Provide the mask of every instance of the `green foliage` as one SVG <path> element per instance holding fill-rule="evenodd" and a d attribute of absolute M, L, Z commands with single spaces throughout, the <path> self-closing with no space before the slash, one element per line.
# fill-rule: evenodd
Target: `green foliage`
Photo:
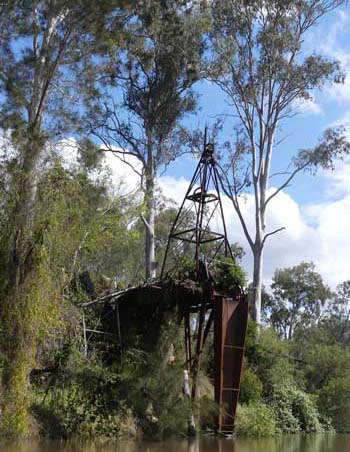
<path fill-rule="evenodd" d="M 323 431 L 320 421 L 316 403 L 311 396 L 295 386 L 290 384 L 280 385 L 274 387 L 269 397 L 269 403 L 273 410 L 275 415 L 277 428 L 284 433 L 295 433 L 300 431 L 309 432 L 318 432 Z"/>
<path fill-rule="evenodd" d="M 265 404 L 261 402 L 256 402 L 248 405 L 239 406 L 236 419 L 235 431 L 238 435 L 257 436 L 270 436 L 274 434 L 276 430 L 276 425 L 273 410 Z"/>
<path fill-rule="evenodd" d="M 346 373 L 340 376 L 335 375 L 330 378 L 326 385 L 323 386 L 318 393 L 318 403 L 320 411 L 322 412 L 324 416 L 330 418 L 334 428 L 339 431 L 349 431 L 350 421 L 350 380 L 347 370 Z"/>
<path fill-rule="evenodd" d="M 2 129 L 7 133 L 8 147 L 1 159 L 1 169 L 5 169 L 6 177 L 2 190 L 8 194 L 4 199 L 1 195 L 0 215 L 1 229 L 0 245 L 1 251 L 0 279 L 1 315 L 1 348 L 4 355 L 2 382 L 4 396 L 2 401 L 5 433 L 22 434 L 28 433 L 29 374 L 37 358 L 39 341 L 50 331 L 59 329 L 57 300 L 63 299 L 62 274 L 65 270 L 70 275 L 73 265 L 61 267 L 64 243 L 60 243 L 58 235 L 47 233 L 51 225 L 53 230 L 59 223 L 58 210 L 50 212 L 51 203 L 45 208 L 45 196 L 36 182 L 41 178 L 48 154 L 44 152 L 51 137 L 51 144 L 81 127 L 77 118 L 81 116 L 76 100 L 82 92 L 77 87 L 85 86 L 85 93 L 92 86 L 91 78 L 85 76 L 93 66 L 92 60 L 99 40 L 95 32 L 104 28 L 107 11 L 111 11 L 106 2 L 82 2 L 68 6 L 60 1 L 53 4 L 39 2 L 34 6 L 20 1 L 14 8 L 8 1 L 2 5 L 1 22 L 5 26 L 0 41 L 2 55 L 7 55 L 2 65 L 0 113 Z M 55 190 L 55 177 L 48 186 L 46 201 Z M 77 231 L 72 230 L 73 242 Z M 95 17 L 93 21 L 85 19 L 91 16 Z M 64 232 L 67 240 L 69 228 Z M 68 88 L 67 77 L 72 82 Z M 56 189 L 58 199 L 61 194 Z"/>
<path fill-rule="evenodd" d="M 104 173 L 95 176 L 95 182 L 91 181 L 83 169 L 77 168 L 71 172 L 65 169 L 58 161 L 39 176 L 34 222 L 35 246 L 30 252 L 27 265 L 28 279 L 22 286 L 20 294 L 5 296 L 2 308 L 2 317 L 1 340 L 4 357 L 3 383 L 7 389 L 2 400 L 3 420 L 2 426 L 6 433 L 17 432 L 24 433 L 28 432 L 29 422 L 27 407 L 30 400 L 30 390 L 28 386 L 28 376 L 32 368 L 38 366 L 47 366 L 50 361 L 50 355 L 57 351 L 70 335 L 79 334 L 79 318 L 72 302 L 77 303 L 94 295 L 94 290 L 88 293 L 81 283 L 83 274 L 91 274 L 93 287 L 100 291 L 100 275 L 127 277 L 128 259 L 128 244 L 130 239 L 126 234 L 126 227 L 129 216 L 129 205 L 123 205 L 116 199 L 111 198 L 106 189 L 107 180 Z M 2 277 L 6 278 L 6 273 L 2 271 Z"/>
<path fill-rule="evenodd" d="M 302 262 L 298 265 L 290 268 L 276 270 L 271 287 L 273 296 L 266 300 L 264 308 L 275 330 L 285 339 L 291 339 L 296 330 L 304 327 L 320 319 L 321 309 L 325 304 L 326 300 L 331 297 L 331 291 L 324 283 L 320 274 L 315 271 L 315 267 L 313 263 Z"/>
<path fill-rule="evenodd" d="M 2 381 L 6 390 L 2 392 L 2 398 L 1 402 L 3 415 L 1 427 L 2 434 L 9 435 L 25 435 L 29 433 L 30 423 L 27 408 L 31 398 L 31 394 L 28 385 L 28 374 L 34 366 L 36 358 L 35 353 L 40 342 L 45 338 L 52 329 L 59 326 L 59 311 L 58 307 L 59 295 L 55 280 L 49 268 L 47 250 L 43 246 L 37 259 L 37 265 L 31 279 L 26 283 L 25 292 L 10 299 L 6 297 L 2 306 L 2 319 L 1 342 L 4 353 L 4 367 L 2 371 Z"/>
<path fill-rule="evenodd" d="M 257 375 L 253 372 L 251 368 L 246 368 L 243 372 L 240 389 L 240 402 L 243 404 L 247 404 L 254 403 L 260 401 L 262 396 L 263 390 L 263 385 L 261 381 Z"/>
<path fill-rule="evenodd" d="M 0 116 L 6 132 L 0 164 L 0 284 L 1 312 L 0 338 L 2 382 L 1 401 L 1 434 L 29 434 L 32 413 L 43 433 L 59 437 L 134 436 L 140 432 L 159 437 L 166 434 L 186 432 L 190 406 L 182 393 L 184 356 L 182 335 L 175 320 L 163 330 L 160 313 L 149 315 L 145 302 L 135 315 L 136 321 L 128 325 L 123 350 L 113 335 L 89 336 L 89 355 L 82 357 L 81 311 L 78 305 L 116 286 L 121 287 L 142 280 L 145 230 L 139 214 L 156 212 L 156 250 L 160 262 L 176 210 L 156 198 L 155 179 L 160 169 L 186 150 L 188 135 L 181 120 L 196 109 L 196 95 L 192 88 L 202 73 L 201 60 L 207 43 L 211 45 L 208 77 L 224 89 L 244 120 L 243 124 L 264 124 L 263 130 L 244 128 L 231 162 L 248 164 L 248 152 L 260 143 L 257 153 L 265 161 L 279 121 L 297 98 L 308 99 L 310 90 L 323 85 L 338 69 L 338 64 L 319 56 L 300 55 L 302 34 L 320 17 L 340 1 L 318 2 L 310 9 L 310 1 L 302 1 L 296 10 L 292 2 L 262 1 L 252 2 L 210 1 L 212 28 L 205 44 L 203 37 L 209 28 L 208 15 L 194 5 L 184 8 L 177 2 L 135 2 L 81 1 L 66 8 L 66 2 L 36 2 L 35 9 L 25 2 L 14 6 L 5 2 L 0 19 L 0 51 L 4 54 L 0 90 Z M 245 370 L 241 387 L 241 405 L 237 418 L 237 433 L 262 436 L 280 432 L 319 432 L 328 418 L 337 429 L 349 430 L 350 382 L 347 373 L 350 358 L 349 281 L 339 287 L 326 311 L 324 304 L 331 294 L 310 262 L 275 272 L 272 297 L 265 296 L 265 317 L 273 327 L 258 332 L 255 324 L 249 322 Z M 102 168 L 100 147 L 84 135 L 93 130 L 106 147 L 125 150 L 140 162 L 145 194 L 143 203 L 112 192 L 111 174 Z M 331 167 L 334 158 L 349 152 L 343 128 L 328 130 L 313 150 L 301 150 L 292 161 L 296 172 L 305 168 Z M 198 381 L 200 397 L 194 409 L 202 428 L 211 427 L 219 409 L 213 401 L 212 373 L 213 349 L 210 338 L 203 353 L 203 370 Z M 213 272 L 219 288 L 225 292 L 246 284 L 246 276 L 238 263 L 242 250 L 236 247 L 234 261 L 218 257 Z M 79 148 L 78 162 L 68 168 L 61 161 L 56 141 L 73 133 Z M 193 276 L 194 264 L 189 252 L 177 249 L 172 266 L 183 256 L 182 276 Z M 103 311 L 99 308 L 86 314 L 89 325 L 97 329 L 103 324 Z M 234 179 L 243 189 L 250 187 L 249 172 L 244 170 L 244 178 Z M 106 110 L 101 110 L 100 94 L 105 88 Z M 170 345 L 174 348 L 175 361 L 167 362 Z M 270 180 L 263 163 L 262 182 Z M 204 249 L 213 254 L 212 243 Z M 185 221 L 194 222 L 189 213 Z M 128 339 L 136 345 L 128 348 Z"/>
<path fill-rule="evenodd" d="M 236 260 L 219 255 L 210 267 L 210 271 L 214 279 L 215 283 L 216 289 L 225 293 L 234 290 L 238 287 L 243 288 L 246 284 L 246 274 L 241 266 L 237 262 Z M 180 269 L 179 267 L 177 277 L 182 278 L 195 279 L 195 271 L 194 250 L 189 247 L 179 260 Z M 206 250 L 208 257 L 214 251 L 208 247 Z M 176 261 L 176 257 L 173 254 L 171 257 Z"/>
<path fill-rule="evenodd" d="M 28 435 L 30 426 L 27 409 L 30 399 L 30 395 L 27 386 L 26 378 L 28 371 L 31 367 L 32 363 L 32 356 L 29 356 L 18 354 L 11 363 L 5 363 L 5 368 L 2 373 L 2 377 L 8 386 L 9 390 L 8 392 L 2 392 L 1 403 L 3 408 L 2 411 L 2 420 L 0 432 L 2 436 L 15 436 Z"/>
<path fill-rule="evenodd" d="M 133 349 L 126 350 L 121 357 L 120 361 L 108 366 L 92 359 L 88 361 L 82 359 L 79 353 L 73 353 L 60 370 L 57 380 L 37 396 L 37 402 L 33 407 L 33 412 L 43 431 L 55 436 L 121 436 L 135 436 L 142 429 L 143 434 L 161 437 L 168 434 L 186 432 L 188 415 L 190 407 L 187 398 L 182 397 L 183 371 L 182 363 L 183 357 L 181 348 L 177 350 L 175 362 L 169 365 L 166 358 L 169 345 L 174 342 L 177 349 L 176 328 L 171 328 L 162 334 L 157 348 L 151 354 Z M 150 405 L 155 421 L 151 421 L 148 416 Z M 208 401 L 205 405 L 207 411 L 213 409 Z"/>
<path fill-rule="evenodd" d="M 236 261 L 229 258 L 222 258 L 220 257 L 218 262 L 215 263 L 214 270 L 214 277 L 217 284 L 219 290 L 223 290 L 225 292 L 229 292 L 237 287 L 244 287 L 246 284 L 246 275 L 242 267 L 237 264 Z"/>
<path fill-rule="evenodd" d="M 308 389 L 313 392 L 316 392 L 328 383 L 329 379 L 334 376 L 339 376 L 343 375 L 347 368 L 350 357 L 350 349 L 339 344 L 340 345 L 315 344 L 313 337 L 310 337 L 307 342 L 303 340 L 304 348 L 300 348 L 300 343 L 295 344 L 295 354 L 303 361 L 303 371 L 308 384 Z M 305 344 L 307 344 L 306 351 L 305 348 Z"/>
<path fill-rule="evenodd" d="M 318 341 L 329 344 L 342 344 L 348 346 L 350 345 L 350 325 L 349 321 L 350 315 L 350 281 L 345 281 L 338 285 L 327 307 L 327 316 L 324 317 L 318 326 Z"/>
<path fill-rule="evenodd" d="M 301 369 L 308 392 L 315 395 L 322 422 L 327 429 L 331 425 L 337 430 L 344 431 L 348 431 L 349 421 L 349 385 L 348 372 L 350 356 L 350 350 L 349 346 L 344 346 L 344 337 L 342 333 L 346 331 L 346 323 L 342 320 L 341 325 L 345 326 L 344 330 L 339 330 L 339 317 L 331 314 L 328 318 L 306 330 L 301 334 L 297 336 L 293 348 L 293 352 L 296 357 L 302 361 Z"/>
<path fill-rule="evenodd" d="M 273 412 L 277 431 L 284 433 L 309 432 L 319 432 L 331 428 L 324 412 L 319 409 L 316 395 L 305 392 L 304 382 L 310 379 L 306 366 L 300 368 L 294 358 L 295 349 L 292 344 L 279 340 L 277 336 L 272 329 L 262 330 L 258 341 L 256 341 L 255 325 L 251 322 L 248 328 L 247 355 L 249 366 L 243 375 L 241 390 L 241 400 L 248 403 L 255 401 L 264 401 Z"/>
<path fill-rule="evenodd" d="M 279 340 L 275 332 L 271 329 L 261 330 L 259 341 L 254 344 L 248 355 L 250 363 L 256 368 L 256 372 L 264 385 L 264 393 L 268 393 L 273 384 L 288 383 L 294 380 L 295 368 L 292 361 L 289 358 L 289 344 Z"/>
<path fill-rule="evenodd" d="M 66 375 L 67 380 L 59 381 L 46 392 L 42 402 L 38 396 L 38 403 L 33 406 L 32 410 L 43 432 L 52 436 L 61 437 L 81 436 L 85 437 L 108 436 L 115 437 L 121 434 L 135 436 L 137 432 L 135 420 L 131 410 L 127 407 L 123 401 L 118 399 L 118 387 L 120 383 L 120 376 L 108 369 L 98 364 L 91 364 L 80 362 L 80 370 Z"/>
<path fill-rule="evenodd" d="M 187 420 L 190 407 L 187 399 L 182 396 L 184 351 L 182 348 L 182 337 L 179 333 L 176 323 L 163 328 L 155 350 L 153 352 L 145 354 L 143 363 L 139 368 L 138 373 L 128 383 L 125 387 L 126 395 L 131 401 L 136 413 L 141 420 L 142 418 L 143 430 L 146 434 L 160 437 L 174 433 L 185 433 L 187 428 Z M 153 424 L 149 422 L 145 419 L 147 409 L 151 403 L 157 422 Z M 175 360 L 169 365 L 167 358 L 170 347 L 174 347 L 174 354 Z"/>
<path fill-rule="evenodd" d="M 185 14 L 178 4 L 147 2 L 138 5 L 132 18 L 126 24 L 127 37 L 126 46 L 126 58 L 124 64 L 116 66 L 113 56 L 111 59 L 113 75 L 113 80 L 119 80 L 124 93 L 124 106 L 134 117 L 145 130 L 152 142 L 155 166 L 168 162 L 171 156 L 175 157 L 178 150 L 166 141 L 181 138 L 174 132 L 183 116 L 195 109 L 195 96 L 191 89 L 192 84 L 198 79 L 199 71 L 199 62 L 202 46 L 203 23 L 198 15 L 191 14 L 189 10 Z M 116 139 L 124 141 L 128 146 L 138 143 L 136 154 L 140 155 L 144 152 L 142 140 L 138 140 L 137 135 L 133 133 L 134 125 L 132 120 L 112 130 L 120 133 Z M 181 139 L 177 142 L 180 146 Z"/>

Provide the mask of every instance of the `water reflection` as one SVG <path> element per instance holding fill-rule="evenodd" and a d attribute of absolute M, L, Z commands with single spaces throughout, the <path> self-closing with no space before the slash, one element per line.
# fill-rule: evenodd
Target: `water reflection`
<path fill-rule="evenodd" d="M 133 441 L 120 441 L 117 443 L 104 442 L 56 441 L 45 441 L 40 443 L 30 442 L 12 442 L 0 444 L 0 448 L 1 452 L 346 452 L 350 451 L 350 435 L 294 435 L 271 438 L 256 439 L 242 438 L 223 438 L 205 437 L 189 440 L 171 440 L 163 442 Z"/>

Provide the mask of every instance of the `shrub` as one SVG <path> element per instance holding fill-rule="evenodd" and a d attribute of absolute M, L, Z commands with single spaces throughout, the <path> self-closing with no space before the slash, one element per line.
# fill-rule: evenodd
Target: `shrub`
<path fill-rule="evenodd" d="M 214 269 L 215 279 L 218 288 L 223 291 L 228 292 L 238 286 L 243 287 L 246 283 L 246 275 L 243 269 L 233 260 L 229 258 L 221 258 L 219 262 L 217 262 Z"/>
<path fill-rule="evenodd" d="M 250 368 L 246 368 L 243 373 L 240 390 L 240 400 L 242 404 L 248 404 L 252 402 L 258 402 L 261 398 L 262 393 L 263 389 L 263 385 L 261 381 L 257 375 Z"/>
<path fill-rule="evenodd" d="M 342 376 L 333 376 L 323 388 L 319 391 L 319 406 L 322 410 L 324 415 L 330 417 L 334 428 L 339 431 L 349 431 L 350 421 L 350 379 L 348 375 Z"/>
<path fill-rule="evenodd" d="M 301 430 L 308 433 L 313 432 L 320 432 L 323 430 L 319 418 L 319 414 L 314 400 L 312 396 L 299 389 L 294 389 L 293 394 L 293 399 L 292 408 L 294 416 L 297 418 Z"/>
<path fill-rule="evenodd" d="M 273 410 L 262 402 L 257 402 L 247 405 L 239 406 L 236 418 L 235 430 L 238 435 L 257 436 L 270 436 L 274 434 L 276 430 L 276 424 Z"/>
<path fill-rule="evenodd" d="M 136 422 L 132 412 L 123 401 L 118 399 L 118 387 L 120 383 L 120 377 L 106 368 L 96 364 L 85 365 L 78 373 L 73 373 L 49 389 L 45 397 L 33 406 L 32 410 L 41 428 L 42 433 L 57 437 L 63 437 L 80 436 L 84 437 L 107 436 L 135 436 L 137 432 Z"/>
<path fill-rule="evenodd" d="M 319 414 L 315 402 L 310 395 L 292 385 L 285 384 L 283 385 L 274 387 L 269 399 L 272 408 L 275 414 L 276 423 L 279 430 L 284 433 L 295 433 L 300 431 L 309 432 L 319 432 L 323 430 L 319 419 Z"/>
<path fill-rule="evenodd" d="M 259 377 L 263 383 L 265 392 L 269 392 L 273 386 L 283 384 L 290 384 L 294 381 L 295 366 L 289 359 L 289 344 L 279 340 L 277 335 L 272 329 L 268 328 L 261 331 L 260 337 L 259 341 L 255 344 L 255 352 L 250 361 L 253 363 Z"/>

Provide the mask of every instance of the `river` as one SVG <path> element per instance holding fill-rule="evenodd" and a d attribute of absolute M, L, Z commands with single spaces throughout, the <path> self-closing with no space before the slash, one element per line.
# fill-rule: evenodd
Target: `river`
<path fill-rule="evenodd" d="M 204 437 L 193 440 L 182 439 L 182 440 L 176 439 L 158 442 L 144 441 L 120 441 L 116 443 L 100 442 L 60 441 L 56 441 L 4 443 L 0 443 L 0 451 L 3 452 L 350 452 L 350 434 L 346 434 L 320 435 L 291 435 L 268 438 L 252 439 L 254 438 L 226 438 Z"/>

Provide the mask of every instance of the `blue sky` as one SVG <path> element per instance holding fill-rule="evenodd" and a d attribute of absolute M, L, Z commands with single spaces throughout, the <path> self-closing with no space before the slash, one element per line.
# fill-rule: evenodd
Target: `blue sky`
<path fill-rule="evenodd" d="M 273 236 L 265 245 L 263 275 L 265 286 L 269 285 L 276 269 L 296 265 L 303 261 L 313 261 L 326 282 L 333 288 L 338 284 L 350 278 L 350 156 L 342 162 L 337 163 L 335 171 L 320 171 L 315 177 L 308 173 L 299 175 L 285 192 L 281 193 L 270 203 L 267 215 L 267 232 L 282 227 L 286 228 L 283 232 Z M 313 100 L 298 106 L 300 114 L 284 124 L 283 135 L 287 138 L 273 156 L 272 173 L 286 168 L 290 158 L 298 149 L 314 145 L 327 127 L 336 124 L 345 124 L 350 140 L 350 5 L 335 11 L 322 20 L 306 37 L 304 44 L 305 54 L 315 52 L 340 61 L 347 76 L 344 84 L 329 84 L 321 91 L 313 92 Z M 159 177 L 158 183 L 164 195 L 181 203 L 197 162 L 193 157 L 185 155 L 169 166 L 167 172 Z M 218 88 L 202 81 L 196 87 L 199 94 L 200 111 L 193 117 L 188 119 L 188 123 L 194 127 L 202 127 L 214 123 L 216 116 L 228 111 L 225 98 Z M 229 238 L 241 244 L 246 252 L 242 264 L 250 278 L 252 274 L 252 256 L 236 214 L 229 199 L 223 196 L 224 208 Z M 139 184 L 139 180 L 127 165 L 122 164 L 113 156 L 107 157 L 117 180 L 124 179 L 128 189 Z M 254 231 L 254 200 L 248 193 L 241 207 L 250 231 Z M 225 124 L 222 140 L 230 139 L 232 124 L 227 117 Z"/>
<path fill-rule="evenodd" d="M 338 163 L 335 171 L 320 171 L 315 177 L 307 173 L 298 176 L 292 185 L 277 199 L 268 215 L 267 222 L 272 228 L 286 226 L 288 230 L 273 238 L 267 245 L 265 255 L 264 275 L 265 283 L 269 284 L 275 268 L 299 264 L 303 260 L 313 260 L 325 279 L 332 287 L 346 279 L 350 279 L 350 242 L 350 189 L 350 159 Z M 323 90 L 312 93 L 313 99 L 298 107 L 300 112 L 296 117 L 285 122 L 282 135 L 286 137 L 284 142 L 275 152 L 272 167 L 272 172 L 284 170 L 291 156 L 299 149 L 314 145 L 327 127 L 336 124 L 343 124 L 348 127 L 350 139 L 350 6 L 344 6 L 325 17 L 305 38 L 304 47 L 306 53 L 314 52 L 340 61 L 347 76 L 344 84 L 328 84 Z M 199 97 L 200 112 L 187 123 L 204 128 L 205 123 L 213 124 L 217 116 L 230 111 L 223 94 L 220 89 L 206 82 L 202 82 L 196 86 Z M 179 202 L 197 162 L 186 155 L 170 166 L 165 176 L 161 177 L 159 183 L 165 193 Z M 245 245 L 246 255 L 243 263 L 250 276 L 252 264 L 251 255 L 237 220 L 228 200 L 225 204 L 230 237 Z M 230 139 L 233 123 L 226 117 L 222 140 Z M 252 201 L 248 198 L 245 208 L 247 217 L 251 216 L 253 207 Z"/>
<path fill-rule="evenodd" d="M 345 6 L 328 15 L 314 28 L 306 35 L 304 47 L 306 52 L 315 52 L 340 61 L 348 77 L 344 85 L 329 84 L 321 91 L 313 92 L 313 101 L 300 108 L 300 114 L 284 123 L 283 134 L 287 138 L 274 155 L 272 172 L 283 170 L 287 161 L 299 148 L 311 146 L 316 143 L 318 138 L 326 127 L 337 122 L 350 122 L 350 118 L 346 118 L 347 113 L 350 116 L 350 6 Z M 226 100 L 225 96 L 219 88 L 207 82 L 200 82 L 195 88 L 199 96 L 199 112 L 193 117 L 188 119 L 188 123 L 194 127 L 199 126 L 203 128 L 205 124 L 213 124 L 216 118 L 232 111 Z M 325 193 L 324 186 L 326 182 L 322 177 L 311 177 L 308 173 L 300 176 L 288 191 L 300 203 L 318 202 Z M 188 159 L 180 159 L 168 169 L 168 174 L 177 177 L 181 176 L 190 177 L 192 169 L 188 163 Z M 221 138 L 225 140 L 230 139 L 233 122 L 232 118 L 226 118 L 223 132 Z"/>
<path fill-rule="evenodd" d="M 267 217 L 267 227 L 268 231 L 284 226 L 286 230 L 268 241 L 266 245 L 263 276 L 267 286 L 276 268 L 295 265 L 303 261 L 314 261 L 318 269 L 328 283 L 333 287 L 350 277 L 350 157 L 337 164 L 335 171 L 321 171 L 314 177 L 308 173 L 299 175 L 288 189 L 279 195 L 271 202 Z M 272 173 L 285 170 L 290 158 L 299 149 L 314 145 L 327 126 L 345 124 L 350 140 L 350 4 L 331 13 L 320 21 L 317 27 L 313 28 L 305 38 L 304 46 L 305 54 L 319 53 L 329 58 L 339 60 L 347 77 L 344 84 L 329 84 L 321 91 L 313 92 L 313 100 L 298 106 L 300 114 L 284 124 L 283 135 L 287 138 L 275 152 L 272 165 Z M 225 97 L 217 87 L 205 82 L 199 82 L 195 88 L 199 95 L 199 112 L 187 120 L 188 124 L 203 129 L 205 124 L 212 125 L 219 114 L 230 113 Z M 188 155 L 180 158 L 168 168 L 167 172 L 159 177 L 158 183 L 166 196 L 180 203 L 186 191 L 197 161 Z M 246 253 L 243 264 L 249 276 L 252 272 L 252 261 L 251 254 L 236 215 L 229 200 L 225 197 L 224 202 L 229 238 L 244 246 Z M 116 182 L 123 178 L 129 188 L 140 183 L 135 173 L 130 173 L 130 168 L 109 154 L 108 161 L 115 175 Z M 248 194 L 242 208 L 250 230 L 253 230 L 253 213 L 254 207 L 252 197 Z M 230 140 L 233 127 L 230 117 L 226 119 L 221 141 Z"/>

